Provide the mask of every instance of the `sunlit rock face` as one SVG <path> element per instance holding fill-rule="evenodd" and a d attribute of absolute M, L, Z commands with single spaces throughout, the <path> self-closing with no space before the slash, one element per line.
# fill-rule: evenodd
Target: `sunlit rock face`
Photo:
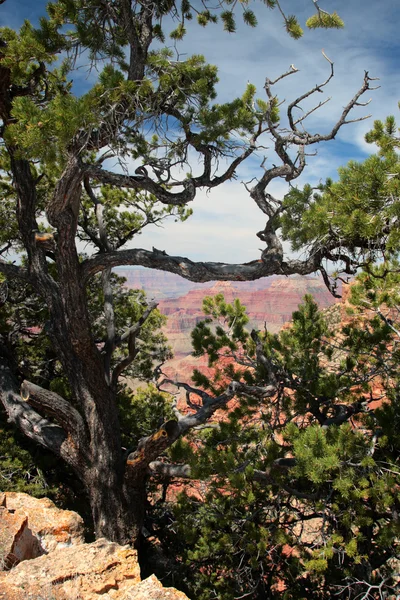
<path fill-rule="evenodd" d="M 2 506 L 8 514 L 18 515 L 23 519 L 27 519 L 27 526 L 39 543 L 40 551 L 36 556 L 50 552 L 60 548 L 63 548 L 83 543 L 84 539 L 84 526 L 82 518 L 75 512 L 57 508 L 53 502 L 47 498 L 38 499 L 30 496 L 24 493 L 10 492 L 2 494 L 1 502 Z"/>
<path fill-rule="evenodd" d="M 174 588 L 164 588 L 154 575 L 142 581 L 136 550 L 128 546 L 122 546 L 104 539 L 99 539 L 89 544 L 83 543 L 83 523 L 81 517 L 76 513 L 59 509 L 48 499 L 35 499 L 26 494 L 12 493 L 0 493 L 0 572 L 0 600 L 80 600 L 188 600 L 187 596 Z"/>

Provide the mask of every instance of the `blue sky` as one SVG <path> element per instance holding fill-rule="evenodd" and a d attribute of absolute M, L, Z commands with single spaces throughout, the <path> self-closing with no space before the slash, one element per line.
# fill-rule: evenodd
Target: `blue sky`
<path fill-rule="evenodd" d="M 343 108 L 361 85 L 365 70 L 373 77 L 379 77 L 380 88 L 366 96 L 365 100 L 372 99 L 368 108 L 358 108 L 352 117 L 359 117 L 371 113 L 372 119 L 343 127 L 335 141 L 319 145 L 317 156 L 308 158 L 308 166 L 297 184 L 308 182 L 315 183 L 328 177 L 336 177 L 336 169 L 350 159 L 362 160 L 375 149 L 365 143 L 364 136 L 375 119 L 398 113 L 397 103 L 400 98 L 400 38 L 398 34 L 400 19 L 400 4 L 394 0 L 320 0 L 320 7 L 332 12 L 336 10 L 346 23 L 343 30 L 307 31 L 301 40 L 292 40 L 284 32 L 281 18 L 277 10 L 271 11 L 260 2 L 250 3 L 258 18 L 258 28 L 252 29 L 239 22 L 236 34 L 223 33 L 220 25 L 211 25 L 204 29 L 193 23 L 187 36 L 179 46 L 180 55 L 204 54 L 208 62 L 219 67 L 218 101 L 225 101 L 242 93 L 248 80 L 256 85 L 259 97 L 265 98 L 263 87 L 266 75 L 273 80 L 294 64 L 300 72 L 283 80 L 275 90 L 281 100 L 291 101 L 310 87 L 325 80 L 329 72 L 329 66 L 321 53 L 322 48 L 335 65 L 335 76 L 323 96 L 318 94 L 317 102 L 329 96 L 333 99 L 307 121 L 310 131 L 328 132 Z M 194 216 L 185 223 L 166 223 L 164 228 L 150 228 L 137 239 L 137 246 L 147 248 L 154 246 L 173 254 L 185 255 L 195 260 L 217 260 L 229 262 L 249 261 L 259 256 L 260 241 L 254 234 L 263 227 L 263 216 L 252 202 L 241 183 L 260 173 L 261 158 L 257 157 L 244 166 L 238 174 L 237 180 L 209 193 L 200 193 L 193 204 Z M 43 12 L 46 3 L 39 0 L 8 0 L 0 6 L 0 24 L 17 28 L 24 18 L 35 20 Z M 312 0 L 280 0 L 286 14 L 295 13 L 302 24 L 314 11 Z M 94 73 L 88 79 L 83 70 L 73 80 L 81 86 L 87 86 L 93 81 Z M 272 192 L 281 197 L 287 189 L 286 184 L 279 182 L 272 185 Z"/>

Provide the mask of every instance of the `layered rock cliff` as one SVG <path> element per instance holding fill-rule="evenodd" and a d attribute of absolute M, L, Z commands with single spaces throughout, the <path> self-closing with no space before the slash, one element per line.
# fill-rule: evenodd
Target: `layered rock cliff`
<path fill-rule="evenodd" d="M 289 278 L 276 278 L 264 289 L 254 290 L 244 286 L 240 289 L 230 282 L 217 282 L 212 287 L 192 290 L 185 295 L 177 298 L 164 299 L 159 302 L 159 310 L 168 317 L 168 321 L 165 332 L 174 351 L 175 359 L 180 360 L 191 353 L 190 333 L 197 323 L 203 319 L 202 304 L 204 296 L 213 296 L 219 293 L 223 294 L 226 301 L 230 303 L 237 297 L 246 308 L 249 318 L 249 328 L 262 329 L 266 328 L 274 333 L 280 330 L 284 324 L 291 320 L 292 313 L 296 310 L 306 294 L 311 294 L 322 309 L 333 304 L 335 301 L 320 278 L 292 277 Z"/>
<path fill-rule="evenodd" d="M 188 281 L 174 274 L 148 269 L 117 269 L 118 274 L 126 278 L 126 286 L 132 289 L 143 289 L 150 298 L 154 298 L 159 302 L 158 309 L 169 318 L 164 331 L 174 352 L 174 358 L 166 364 L 164 371 L 171 377 L 185 379 L 194 368 L 206 367 L 206 361 L 203 357 L 195 359 L 191 355 L 192 350 L 190 333 L 199 321 L 203 320 L 202 304 L 205 296 L 213 296 L 221 292 L 230 304 L 237 297 L 245 307 L 250 320 L 248 325 L 249 329 L 267 329 L 273 333 L 277 332 L 291 320 L 292 314 L 303 300 L 306 294 L 311 294 L 322 309 L 334 304 L 335 300 L 326 287 L 321 278 L 295 276 L 291 277 L 275 276 L 251 282 L 212 282 L 200 284 Z"/>

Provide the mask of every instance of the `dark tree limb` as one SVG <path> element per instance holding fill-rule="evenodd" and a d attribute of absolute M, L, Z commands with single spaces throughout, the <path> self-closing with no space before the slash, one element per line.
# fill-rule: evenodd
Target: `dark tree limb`
<path fill-rule="evenodd" d="M 82 456 L 78 447 L 75 442 L 63 428 L 42 417 L 22 399 L 19 393 L 18 386 L 9 363 L 9 357 L 6 348 L 1 343 L 0 348 L 0 399 L 8 416 L 8 420 L 16 425 L 27 437 L 51 451 L 62 458 L 69 464 L 80 471 L 82 470 Z"/>
<path fill-rule="evenodd" d="M 200 397 L 203 405 L 213 397 L 202 389 L 196 388 L 184 382 L 176 382 L 170 379 L 163 379 L 158 386 L 161 390 L 161 386 L 165 384 L 165 383 L 175 385 L 178 389 L 181 388 L 186 391 L 187 395 L 194 394 Z M 186 401 L 193 407 L 195 406 L 188 400 Z"/>
<path fill-rule="evenodd" d="M 127 459 L 127 465 L 139 472 L 145 469 L 147 470 L 149 464 L 168 448 L 180 437 L 184 435 L 192 429 L 208 421 L 211 416 L 219 409 L 224 407 L 236 394 L 240 393 L 241 385 L 239 382 L 232 382 L 224 393 L 216 397 L 209 396 L 206 402 L 193 414 L 187 415 L 183 417 L 178 421 L 172 420 L 164 424 L 156 433 L 141 440 L 136 451 L 130 454 Z"/>
<path fill-rule="evenodd" d="M 182 182 L 183 191 L 174 193 L 170 192 L 150 178 L 141 175 L 139 176 L 119 174 L 108 171 L 96 165 L 87 165 L 82 167 L 87 175 L 98 182 L 122 188 L 134 189 L 148 192 L 155 195 L 161 203 L 176 206 L 183 206 L 194 200 L 196 193 L 196 188 L 192 180 L 186 180 Z"/>
<path fill-rule="evenodd" d="M 341 127 L 349 122 L 348 115 L 353 108 L 360 105 L 359 99 L 368 90 L 373 89 L 370 84 L 371 78 L 365 72 L 363 84 L 343 110 L 339 119 L 328 134 L 312 134 L 296 126 L 308 116 L 295 121 L 292 112 L 301 102 L 327 85 L 333 76 L 333 66 L 330 60 L 330 74 L 327 79 L 293 101 L 288 108 L 289 131 L 273 121 L 271 110 L 264 115 L 263 120 L 266 124 L 264 129 L 260 120 L 249 142 L 239 156 L 235 158 L 221 176 L 212 177 L 211 169 L 214 147 L 200 142 L 199 136 L 191 130 L 184 117 L 175 107 L 164 104 L 163 110 L 180 121 L 186 137 L 186 142 L 203 155 L 203 172 L 200 176 L 180 181 L 169 182 L 172 187 L 182 186 L 182 190 L 178 192 L 167 190 L 163 184 L 152 180 L 146 170 L 134 175 L 116 174 L 103 169 L 98 165 L 80 165 L 88 182 L 89 177 L 102 183 L 124 188 L 143 190 L 155 195 L 160 202 L 177 206 L 184 206 L 195 198 L 197 187 L 213 188 L 233 177 L 238 166 L 256 149 L 259 136 L 267 130 L 275 140 L 275 151 L 282 163 L 265 169 L 263 175 L 254 187 L 248 190 L 251 197 L 268 219 L 264 229 L 256 235 L 267 244 L 259 259 L 244 264 L 196 263 L 184 257 L 173 257 L 156 250 L 152 252 L 138 249 L 107 253 L 107 256 L 95 256 L 84 263 L 85 278 L 109 267 L 126 264 L 146 266 L 175 273 L 193 281 L 228 280 L 248 281 L 276 274 L 310 274 L 320 269 L 331 292 L 335 294 L 334 288 L 322 267 L 322 259 L 345 262 L 347 272 L 351 267 L 348 257 L 341 252 L 335 255 L 332 251 L 338 248 L 340 242 L 334 241 L 328 247 L 316 245 L 310 249 L 309 256 L 302 260 L 287 259 L 284 255 L 283 246 L 278 234 L 279 222 L 278 216 L 282 210 L 282 203 L 271 196 L 265 189 L 274 178 L 283 178 L 289 182 L 298 177 L 305 167 L 305 150 L 306 146 L 333 139 Z M 280 78 L 296 73 L 293 67 L 276 81 L 266 80 L 265 89 L 271 105 L 275 99 L 271 88 Z M 289 148 L 294 145 L 298 147 L 296 160 L 291 157 Z M 325 103 L 320 103 L 312 112 Z"/>
<path fill-rule="evenodd" d="M 290 259 L 273 261 L 267 257 L 246 263 L 233 264 L 216 262 L 195 262 L 185 257 L 177 256 L 171 256 L 157 249 L 151 251 L 143 249 L 130 249 L 95 255 L 82 262 L 83 277 L 86 280 L 106 268 L 127 265 L 143 266 L 177 274 L 186 279 L 197 282 L 204 282 L 216 280 L 227 281 L 250 281 L 276 274 L 290 275 L 295 274 L 307 275 L 313 273 L 319 269 L 320 255 L 316 254 L 305 260 Z"/>
<path fill-rule="evenodd" d="M 340 404 L 335 404 L 330 407 L 334 410 L 335 415 L 329 418 L 325 419 L 322 425 L 323 429 L 326 429 L 332 425 L 340 425 L 344 423 L 349 420 L 353 416 L 361 412 L 365 412 L 366 408 L 366 402 L 357 401 L 353 403 L 348 405 Z"/>
<path fill-rule="evenodd" d="M 20 394 L 23 401 L 50 417 L 57 423 L 76 440 L 81 448 L 84 448 L 88 442 L 83 419 L 79 412 L 67 401 L 55 392 L 43 388 L 24 379 L 20 389 Z"/>
<path fill-rule="evenodd" d="M 170 420 L 163 425 L 158 431 L 151 435 L 140 440 L 138 447 L 136 451 L 128 455 L 127 462 L 128 468 L 134 468 L 136 472 L 144 471 L 147 470 L 148 465 L 164 452 L 180 435 L 180 428 L 178 422 L 173 420 Z"/>
<path fill-rule="evenodd" d="M 11 280 L 15 279 L 20 280 L 26 283 L 33 283 L 34 280 L 29 273 L 28 270 L 20 266 L 14 264 L 8 263 L 0 259 L 0 272 L 4 274 L 7 278 L 7 279 Z"/>

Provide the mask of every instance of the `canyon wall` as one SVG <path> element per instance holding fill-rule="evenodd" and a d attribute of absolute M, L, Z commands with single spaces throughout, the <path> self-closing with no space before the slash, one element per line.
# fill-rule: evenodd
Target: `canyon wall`
<path fill-rule="evenodd" d="M 214 282 L 198 284 L 187 281 L 176 275 L 160 271 L 144 269 L 117 269 L 117 273 L 125 277 L 127 287 L 134 289 L 144 289 L 149 297 L 159 301 L 158 309 L 169 318 L 164 331 L 174 352 L 174 358 L 166 365 L 169 376 L 180 378 L 187 375 L 193 368 L 205 365 L 204 359 L 191 357 L 192 351 L 190 333 L 197 323 L 203 319 L 202 304 L 204 297 L 222 293 L 226 301 L 231 303 L 236 297 L 245 305 L 250 320 L 248 325 L 249 329 L 255 328 L 260 330 L 266 328 L 273 333 L 278 332 L 284 324 L 290 321 L 292 314 L 303 300 L 306 294 L 311 294 L 322 309 L 336 302 L 325 286 L 321 278 L 296 276 L 264 278 L 253 282 Z"/>

